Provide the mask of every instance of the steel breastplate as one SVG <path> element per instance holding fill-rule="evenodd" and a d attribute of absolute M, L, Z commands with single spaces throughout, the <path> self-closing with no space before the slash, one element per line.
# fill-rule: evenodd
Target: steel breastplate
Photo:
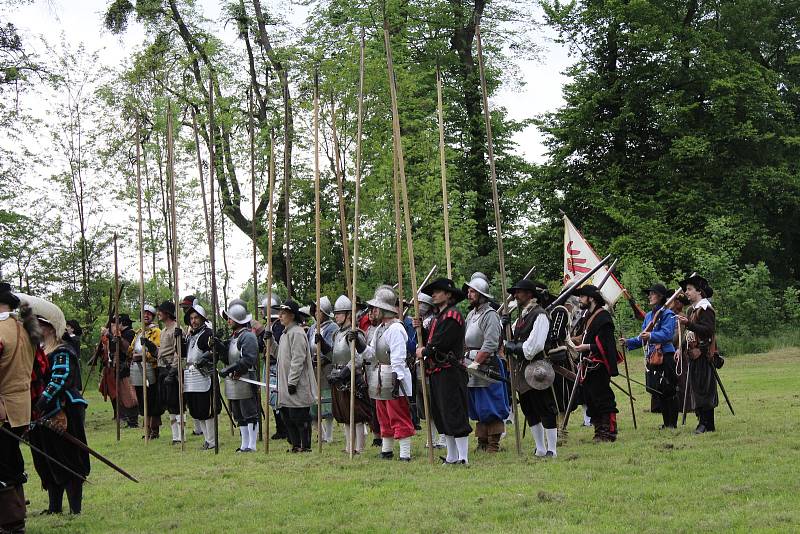
<path fill-rule="evenodd" d="M 466 322 L 465 339 L 465 347 L 469 349 L 480 349 L 484 341 L 484 333 L 479 324 L 486 311 L 476 313 L 474 312 L 469 315 Z"/>
<path fill-rule="evenodd" d="M 384 335 L 388 327 L 385 325 L 381 325 L 377 330 L 375 335 L 377 339 L 375 353 L 375 362 L 385 365 L 389 365 L 391 362 L 391 356 L 389 347 Z"/>
<path fill-rule="evenodd" d="M 250 398 L 254 395 L 252 386 L 248 383 L 237 380 L 228 375 L 225 379 L 225 397 L 231 400 L 237 400 Z M 241 353 L 237 345 L 237 338 L 232 338 L 229 343 L 228 352 L 228 365 L 236 364 L 241 358 Z M 249 378 L 253 378 L 254 373 L 249 372 L 244 375 Z"/>
<path fill-rule="evenodd" d="M 332 361 L 333 365 L 340 367 L 345 365 L 350 362 L 351 354 L 349 343 L 347 342 L 346 335 L 346 330 L 341 329 L 335 333 L 333 342 L 332 357 Z"/>
<path fill-rule="evenodd" d="M 383 365 L 373 362 L 368 371 L 368 388 L 370 398 L 378 400 L 391 400 L 393 397 L 392 368 L 388 365 Z"/>
<path fill-rule="evenodd" d="M 195 334 L 189 336 L 188 341 L 187 360 L 187 364 L 194 364 L 199 360 L 203 353 L 198 346 L 199 339 L 203 332 L 202 330 Z"/>

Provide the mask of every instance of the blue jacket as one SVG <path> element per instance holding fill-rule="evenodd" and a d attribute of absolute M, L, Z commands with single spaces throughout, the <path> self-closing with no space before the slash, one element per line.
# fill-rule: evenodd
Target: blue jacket
<path fill-rule="evenodd" d="M 665 309 L 661 314 L 655 326 L 652 331 L 648 348 L 648 356 L 654 349 L 656 344 L 661 344 L 661 349 L 663 353 L 675 352 L 675 348 L 673 342 L 676 325 L 675 315 L 672 310 Z M 626 349 L 633 350 L 642 346 L 642 340 L 638 337 L 634 337 L 626 340 Z M 646 315 L 642 327 L 642 332 L 646 328 L 657 310 L 651 310 Z"/>

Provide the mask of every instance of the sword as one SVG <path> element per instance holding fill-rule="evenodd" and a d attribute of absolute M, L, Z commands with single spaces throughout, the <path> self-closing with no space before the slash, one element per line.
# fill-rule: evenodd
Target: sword
<path fill-rule="evenodd" d="M 277 391 L 277 386 L 271 386 L 264 382 L 261 382 L 256 380 L 243 377 L 239 377 L 237 380 L 261 387 L 268 388 L 269 386 L 270 391 Z"/>
<path fill-rule="evenodd" d="M 491 369 L 485 364 L 479 364 L 479 369 L 471 368 L 459 362 L 457 362 L 461 368 L 462 368 L 466 371 L 468 375 L 473 376 L 479 379 L 487 381 L 492 384 L 503 382 L 510 385 L 510 381 L 498 373 L 498 372 Z M 473 362 L 475 360 L 466 355 L 465 358 Z"/>
<path fill-rule="evenodd" d="M 733 408 L 726 391 L 723 385 L 716 368 L 712 365 L 712 369 L 717 382 L 722 392 L 726 402 L 730 410 L 732 415 L 735 415 Z"/>
<path fill-rule="evenodd" d="M 19 436 L 4 426 L 0 425 L 0 431 L 9 435 L 20 442 L 28 446 L 32 450 L 40 454 L 50 461 L 54 463 L 74 476 L 85 482 L 90 483 L 84 476 L 79 474 L 58 460 L 49 455 L 20 436 Z"/>
<path fill-rule="evenodd" d="M 39 424 L 49 429 L 61 437 L 68 442 L 74 445 L 80 449 L 88 453 L 129 479 L 138 483 L 138 480 L 123 469 L 101 455 L 92 449 L 86 444 L 65 431 L 61 431 L 54 426 L 49 420 L 40 420 L 31 424 L 33 426 Z"/>

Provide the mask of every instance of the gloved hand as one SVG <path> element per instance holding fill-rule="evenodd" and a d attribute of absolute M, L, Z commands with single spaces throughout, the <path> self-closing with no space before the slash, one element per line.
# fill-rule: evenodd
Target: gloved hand
<path fill-rule="evenodd" d="M 289 394 L 291 395 L 295 395 L 297 392 L 297 386 L 294 384 L 288 384 L 287 389 Z"/>
<path fill-rule="evenodd" d="M 142 337 L 141 339 L 142 343 L 147 349 L 150 354 L 155 355 L 158 353 L 158 346 L 156 345 L 150 340 L 146 338 Z"/>
<path fill-rule="evenodd" d="M 234 379 L 239 366 L 238 361 L 237 363 L 231 364 L 225 367 L 218 372 L 221 377 L 226 377 L 230 375 L 234 375 Z"/>
<path fill-rule="evenodd" d="M 503 314 L 501 317 L 501 321 L 502 325 L 504 328 L 510 325 L 512 325 L 512 319 L 510 314 Z"/>
<path fill-rule="evenodd" d="M 41 415 L 47 413 L 48 406 L 51 401 L 43 395 L 39 397 L 39 398 L 34 407 L 34 410 Z"/>
<path fill-rule="evenodd" d="M 273 339 L 273 334 L 271 330 L 267 329 L 265 329 L 262 334 L 262 337 L 264 341 L 265 341 Z"/>
<path fill-rule="evenodd" d="M 524 356 L 523 343 L 519 342 L 510 341 L 506 341 L 505 346 L 505 350 L 507 354 L 512 354 L 512 355 L 521 357 Z"/>
<path fill-rule="evenodd" d="M 355 341 L 355 347 L 358 353 L 362 353 L 366 348 L 366 344 L 362 336 L 360 336 L 358 331 L 352 328 L 346 335 L 347 342 L 351 342 Z"/>
<path fill-rule="evenodd" d="M 165 383 L 170 384 L 174 384 L 177 380 L 178 371 L 177 367 L 170 367 L 168 371 L 168 373 L 164 380 Z"/>
<path fill-rule="evenodd" d="M 213 343 L 215 350 L 219 353 L 223 353 L 227 354 L 228 348 L 227 343 L 223 342 L 218 336 L 214 336 L 210 338 L 210 342 Z"/>
<path fill-rule="evenodd" d="M 327 353 L 331 351 L 331 347 L 326 341 L 323 336 L 322 337 L 318 332 L 315 336 L 315 344 L 319 344 L 323 354 Z"/>
<path fill-rule="evenodd" d="M 401 383 L 396 372 L 392 372 L 392 382 L 393 386 L 392 395 L 393 398 L 398 398 L 400 395 L 400 387 Z"/>

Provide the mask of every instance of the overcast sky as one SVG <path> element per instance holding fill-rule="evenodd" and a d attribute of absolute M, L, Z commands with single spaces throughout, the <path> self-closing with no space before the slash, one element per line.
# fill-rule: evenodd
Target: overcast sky
<path fill-rule="evenodd" d="M 134 49 L 140 47 L 145 37 L 142 27 L 133 22 L 122 37 L 112 35 L 102 28 L 102 15 L 107 5 L 108 0 L 37 0 L 31 5 L 20 7 L 4 14 L 3 18 L 15 24 L 24 36 L 27 43 L 35 44 L 36 36 L 45 35 L 50 43 L 55 43 L 61 33 L 73 46 L 82 42 L 89 51 L 99 50 L 101 62 L 111 67 L 121 65 Z M 543 29 L 538 44 L 543 49 L 538 59 L 519 58 L 518 62 L 525 86 L 518 90 L 503 89 L 490 101 L 490 106 L 505 106 L 513 119 L 527 119 L 555 109 L 563 103 L 561 89 L 567 78 L 562 74 L 571 62 L 564 47 L 552 42 L 552 33 Z M 545 161 L 541 133 L 531 125 L 515 137 L 519 152 L 529 160 L 537 162 Z M 306 14 L 305 8 L 279 0 L 265 1 L 265 9 L 285 14 L 292 25 L 301 26 Z M 241 264 L 237 259 L 244 260 L 250 256 L 250 241 L 232 225 L 228 225 L 236 235 L 229 239 L 228 254 L 235 264 Z M 220 1 L 202 0 L 200 4 L 206 17 L 212 20 L 220 20 Z M 233 273 L 232 287 L 234 291 L 242 287 L 251 274 L 248 269 Z M 234 29 L 229 24 L 225 38 L 231 41 L 235 39 Z M 40 53 L 42 48 L 35 46 Z"/>

